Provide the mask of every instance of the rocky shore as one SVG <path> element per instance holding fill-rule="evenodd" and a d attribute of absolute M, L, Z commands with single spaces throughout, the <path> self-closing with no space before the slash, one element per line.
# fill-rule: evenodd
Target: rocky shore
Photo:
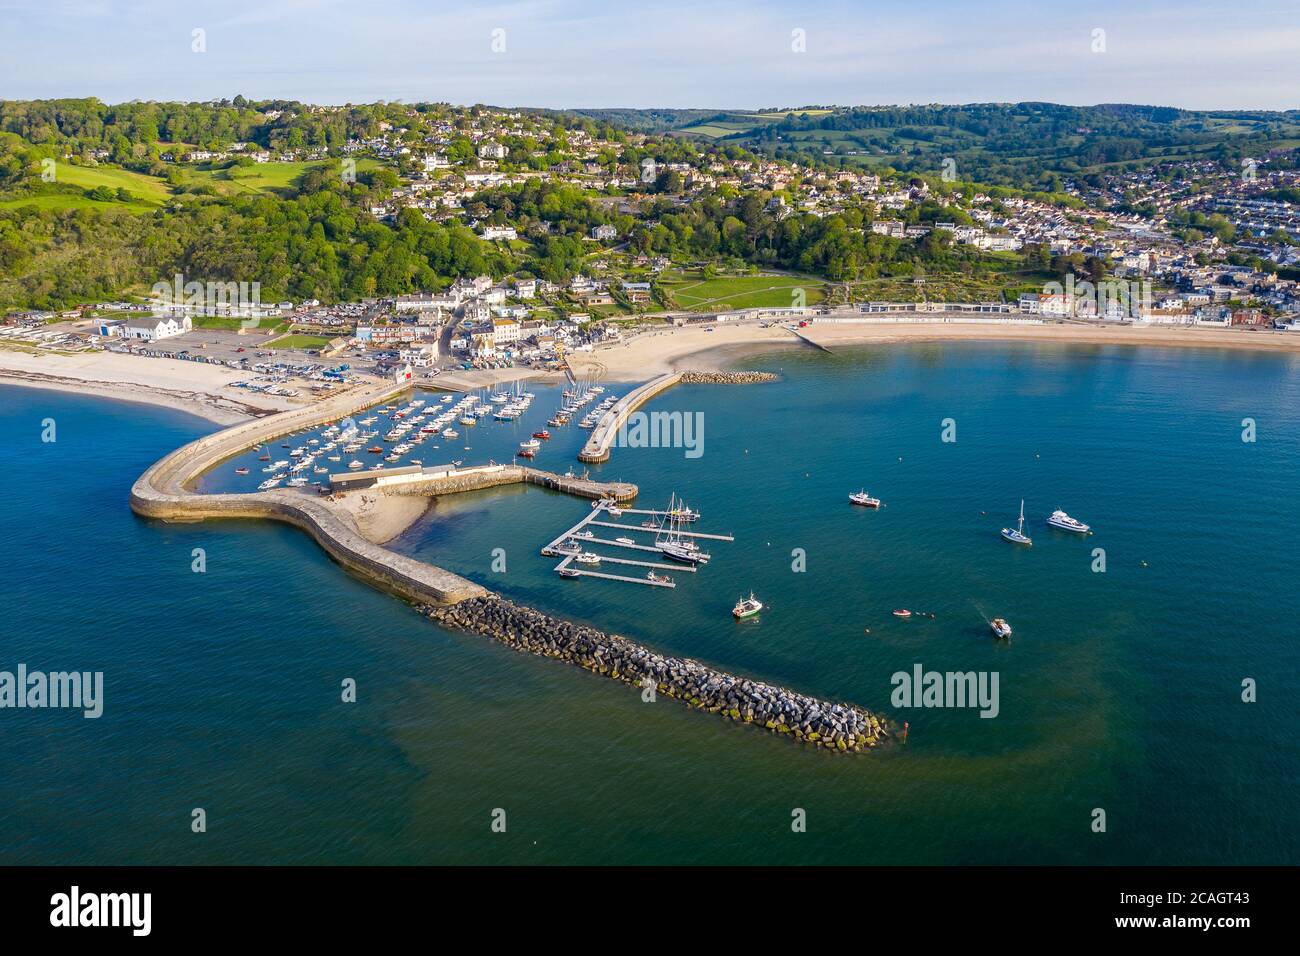
<path fill-rule="evenodd" d="M 749 384 L 775 381 L 780 377 L 774 373 L 757 371 L 736 371 L 730 372 L 689 370 L 682 373 L 680 382 L 684 384 Z"/>
<path fill-rule="evenodd" d="M 423 606 L 421 612 L 444 626 L 492 637 L 522 651 L 563 660 L 617 680 L 685 701 L 689 705 L 740 722 L 753 724 L 837 752 L 859 752 L 876 746 L 889 735 L 883 720 L 856 706 L 823 701 L 779 687 L 718 671 L 692 660 L 662 656 L 624 637 L 607 634 L 597 629 L 559 619 L 489 594 L 447 606 Z"/>

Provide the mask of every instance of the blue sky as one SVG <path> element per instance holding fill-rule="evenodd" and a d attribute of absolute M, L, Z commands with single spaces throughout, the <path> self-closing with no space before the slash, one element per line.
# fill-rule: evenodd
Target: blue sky
<path fill-rule="evenodd" d="M 0 0 L 0 99 L 95 95 L 111 103 L 134 98 L 197 100 L 236 95 L 328 103 L 432 100 L 500 105 L 749 108 L 807 105 L 1045 100 L 1064 103 L 1129 102 L 1212 109 L 1300 107 L 1300 3 L 1295 0 L 1129 0 L 1122 2 L 899 0 L 816 3 L 545 0 L 452 3 L 375 0 L 238 0 L 159 3 L 124 0 Z M 203 29 L 207 52 L 193 52 L 195 29 Z M 795 30 L 803 31 L 806 52 L 793 51 Z M 1104 52 L 1094 52 L 1096 30 L 1104 31 Z"/>

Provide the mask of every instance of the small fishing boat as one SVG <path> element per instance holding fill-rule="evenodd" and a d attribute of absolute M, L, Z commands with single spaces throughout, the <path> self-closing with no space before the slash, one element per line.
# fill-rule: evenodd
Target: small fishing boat
<path fill-rule="evenodd" d="M 235 474 L 240 475 L 245 475 L 249 474 L 249 468 L 245 467 L 240 467 L 235 469 Z"/>
<path fill-rule="evenodd" d="M 991 630 L 998 639 L 1007 639 L 1011 637 L 1012 633 L 1012 629 L 1008 622 L 1002 618 L 994 618 L 990 623 Z"/>
<path fill-rule="evenodd" d="M 535 458 L 536 454 L 532 449 L 522 448 L 516 452 L 517 456 L 522 458 L 531 459 Z"/>
<path fill-rule="evenodd" d="M 601 559 L 598 554 L 591 552 L 582 552 L 574 559 L 579 563 L 590 565 L 596 565 L 600 563 Z"/>
<path fill-rule="evenodd" d="M 910 618 L 913 612 L 907 609 L 895 609 L 892 613 L 894 616 L 905 619 Z"/>
<path fill-rule="evenodd" d="M 358 470 L 364 468 L 364 463 L 359 460 L 354 460 L 349 463 L 347 467 L 352 470 Z"/>
<path fill-rule="evenodd" d="M 268 454 L 264 454 L 258 457 L 258 461 L 270 461 L 272 457 Z"/>
<path fill-rule="evenodd" d="M 635 545 L 636 542 L 632 539 L 627 537 L 619 537 L 615 539 L 616 543 L 627 545 Z"/>
<path fill-rule="evenodd" d="M 1003 539 L 1015 544 L 1032 545 L 1032 539 L 1023 533 L 1024 521 L 1024 516 L 1023 499 L 1022 499 L 1018 524 L 1017 529 L 1003 528 L 1001 532 Z"/>
<path fill-rule="evenodd" d="M 540 446 L 541 442 L 534 438 L 531 438 L 520 443 L 520 448 L 524 450 L 529 450 L 536 451 Z"/>
<path fill-rule="evenodd" d="M 568 578 L 576 578 L 580 576 L 578 571 L 568 567 L 559 569 L 558 573 L 562 576 Z"/>
<path fill-rule="evenodd" d="M 672 578 L 665 575 L 658 575 L 653 571 L 649 571 L 646 576 L 647 580 L 655 583 L 666 584 L 672 584 Z"/>
<path fill-rule="evenodd" d="M 848 497 L 852 504 L 872 508 L 879 508 L 881 504 L 880 499 L 871 496 L 863 490 L 857 493 L 850 493 Z"/>
<path fill-rule="evenodd" d="M 550 432 L 547 430 L 543 430 L 532 433 L 532 439 L 549 440 L 551 437 Z"/>
<path fill-rule="evenodd" d="M 376 445 L 371 447 L 367 449 L 367 452 L 371 454 L 382 454 L 385 450 L 380 446 Z"/>
<path fill-rule="evenodd" d="M 1056 509 L 1047 520 L 1047 524 L 1062 530 L 1082 534 L 1091 534 L 1090 526 L 1073 518 L 1062 510 Z"/>
<path fill-rule="evenodd" d="M 442 436 L 447 439 L 454 439 L 459 437 L 459 433 L 453 429 L 447 428 L 442 432 Z"/>
<path fill-rule="evenodd" d="M 748 598 L 741 598 L 733 608 L 733 616 L 737 619 L 742 619 L 758 614 L 763 608 L 763 604 L 755 596 L 752 591 Z"/>

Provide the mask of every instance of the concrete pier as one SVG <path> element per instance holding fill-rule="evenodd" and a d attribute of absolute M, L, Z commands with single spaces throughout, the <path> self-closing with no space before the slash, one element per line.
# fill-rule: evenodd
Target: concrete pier
<path fill-rule="evenodd" d="M 595 463 L 607 461 L 610 456 L 609 451 L 620 429 L 630 414 L 650 399 L 679 382 L 683 373 L 676 372 L 660 376 L 638 387 L 618 401 L 604 413 L 578 457 L 583 462 Z"/>

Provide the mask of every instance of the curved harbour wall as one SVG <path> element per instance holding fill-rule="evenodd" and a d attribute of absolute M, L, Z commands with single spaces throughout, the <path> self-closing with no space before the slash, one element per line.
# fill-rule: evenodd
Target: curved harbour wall
<path fill-rule="evenodd" d="M 384 385 L 336 396 L 309 408 L 295 410 L 230 428 L 190 443 L 159 460 L 138 479 L 131 490 L 130 505 L 137 515 L 171 521 L 199 521 L 212 518 L 270 519 L 287 523 L 308 532 L 335 561 L 380 587 L 420 605 L 422 613 L 446 626 L 492 637 L 519 650 L 556 659 L 687 702 L 691 706 L 794 737 L 832 751 L 855 752 L 874 747 L 888 735 L 881 719 L 858 707 L 826 701 L 717 670 L 689 659 L 662 656 L 628 639 L 516 605 L 455 574 L 396 553 L 364 538 L 351 515 L 315 496 L 285 489 L 247 494 L 198 494 L 187 486 L 204 471 L 253 444 L 359 412 L 406 389 Z M 497 481 L 526 481 L 588 497 L 633 496 L 635 485 L 611 485 L 514 466 Z"/>
<path fill-rule="evenodd" d="M 453 602 L 488 593 L 481 586 L 445 570 L 404 557 L 365 539 L 350 517 L 313 496 L 284 489 L 246 494 L 199 495 L 187 487 L 194 479 L 223 460 L 247 448 L 314 425 L 352 415 L 410 388 L 387 383 L 377 386 L 353 390 L 308 407 L 293 410 L 228 428 L 180 447 L 151 466 L 132 486 L 129 506 L 141 516 L 171 521 L 189 522 L 224 518 L 267 519 L 285 522 L 306 531 L 338 563 L 390 591 L 417 602 Z"/>
<path fill-rule="evenodd" d="M 427 607 L 422 612 L 442 625 L 488 636 L 528 653 L 562 660 L 603 675 L 685 701 L 689 705 L 737 721 L 754 724 L 836 752 L 858 752 L 875 746 L 889 735 L 882 719 L 856 706 L 821 700 L 772 685 L 722 672 L 690 659 L 662 656 L 626 638 L 559 619 L 490 594 L 444 607 Z"/>

